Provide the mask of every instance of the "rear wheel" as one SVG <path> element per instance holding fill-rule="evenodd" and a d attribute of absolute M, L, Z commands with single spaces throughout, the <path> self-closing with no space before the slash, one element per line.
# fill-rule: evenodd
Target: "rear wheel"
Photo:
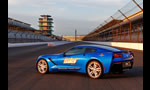
<path fill-rule="evenodd" d="M 39 60 L 37 64 L 37 68 L 38 72 L 42 74 L 46 74 L 48 71 L 48 66 L 47 62 L 43 59 L 40 59 L 42 60 Z"/>
<path fill-rule="evenodd" d="M 101 64 L 97 61 L 92 61 L 88 63 L 87 68 L 87 72 L 88 76 L 94 79 L 95 79 L 99 78 L 103 76 L 103 69 Z"/>

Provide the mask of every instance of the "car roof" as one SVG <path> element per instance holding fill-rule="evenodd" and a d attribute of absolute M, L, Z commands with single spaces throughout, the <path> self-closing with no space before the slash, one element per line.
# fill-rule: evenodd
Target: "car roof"
<path fill-rule="evenodd" d="M 91 44 L 85 44 L 83 45 L 78 45 L 74 47 L 91 47 L 92 48 L 93 47 L 107 50 L 112 51 L 123 51 L 120 49 L 109 46 L 103 45 Z"/>

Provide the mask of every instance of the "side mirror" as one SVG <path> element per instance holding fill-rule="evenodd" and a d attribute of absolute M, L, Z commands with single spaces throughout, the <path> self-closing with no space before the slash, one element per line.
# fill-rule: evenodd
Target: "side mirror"
<path fill-rule="evenodd" d="M 65 57 L 66 56 L 64 51 L 63 56 Z"/>
<path fill-rule="evenodd" d="M 83 53 L 83 56 L 85 56 L 85 53 Z"/>

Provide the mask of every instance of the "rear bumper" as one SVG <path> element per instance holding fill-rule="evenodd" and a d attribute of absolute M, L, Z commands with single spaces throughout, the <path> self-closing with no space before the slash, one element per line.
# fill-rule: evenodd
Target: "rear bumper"
<path fill-rule="evenodd" d="M 110 70 L 110 72 L 119 72 L 124 70 L 125 69 L 132 69 L 133 67 L 133 62 L 134 64 L 133 60 L 131 61 L 130 59 L 130 61 L 116 62 L 112 63 Z"/>
<path fill-rule="evenodd" d="M 133 65 L 133 61 L 125 61 L 127 62 L 122 62 L 122 68 L 125 69 L 132 69 Z"/>

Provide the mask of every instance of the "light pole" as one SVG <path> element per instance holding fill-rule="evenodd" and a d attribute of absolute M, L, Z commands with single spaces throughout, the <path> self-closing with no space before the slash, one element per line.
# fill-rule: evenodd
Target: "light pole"
<path fill-rule="evenodd" d="M 75 41 L 77 41 L 77 30 L 75 28 Z"/>

